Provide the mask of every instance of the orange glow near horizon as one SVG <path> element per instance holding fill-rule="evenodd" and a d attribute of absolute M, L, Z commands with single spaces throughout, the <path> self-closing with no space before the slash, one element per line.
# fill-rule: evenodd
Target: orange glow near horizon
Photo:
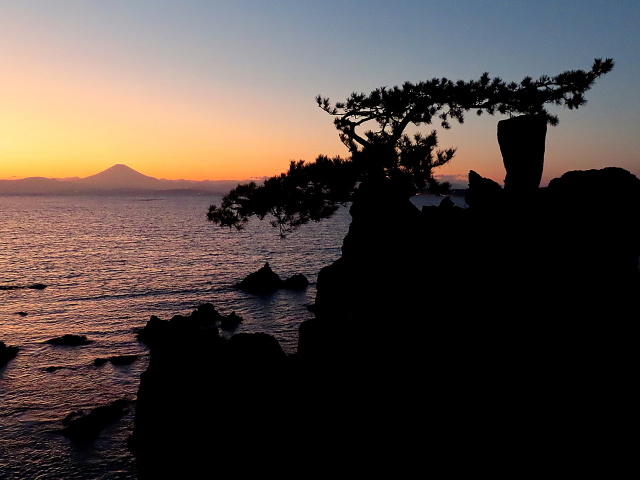
<path fill-rule="evenodd" d="M 0 179 L 16 179 L 36 176 L 53 178 L 84 177 L 96 174 L 116 164 L 124 164 L 143 174 L 157 178 L 196 180 L 237 180 L 276 175 L 286 170 L 291 160 L 313 161 L 319 154 L 348 156 L 348 152 L 340 142 L 331 118 L 315 106 L 312 95 L 292 98 L 285 94 L 269 95 L 223 83 L 205 88 L 189 89 L 178 81 L 159 78 L 150 83 L 148 74 L 113 71 L 94 64 L 48 60 L 22 52 L 24 56 L 8 58 L 16 65 L 7 64 L 0 73 Z M 451 131 L 438 131 L 440 148 L 458 148 L 454 159 L 434 174 L 464 182 L 470 169 L 501 184 L 505 176 L 496 136 L 497 117 L 476 118 L 469 114 L 464 125 L 455 125 Z M 549 129 L 543 184 L 565 172 L 579 154 L 581 161 L 590 159 L 585 168 L 603 167 L 603 158 L 595 156 L 579 138 L 593 134 L 599 127 L 597 120 L 585 125 L 594 131 L 570 131 L 571 125 L 582 113 L 572 112 L 571 122 Z M 607 151 L 623 166 L 635 164 L 631 152 L 612 141 Z M 429 132 L 435 126 L 425 126 L 424 131 Z M 582 152 L 575 150 L 584 144 Z"/>
<path fill-rule="evenodd" d="M 158 178 L 197 180 L 231 180 L 274 175 L 286 170 L 290 160 L 313 160 L 320 153 L 334 155 L 344 150 L 336 133 L 325 137 L 326 148 L 313 139 L 315 124 L 297 131 L 303 135 L 294 136 L 282 128 L 282 124 L 270 123 L 270 113 L 282 108 L 283 99 L 273 99 L 270 105 L 239 91 L 222 88 L 191 92 L 164 85 L 161 80 L 150 86 L 145 78 L 102 77 L 92 74 L 90 66 L 64 65 L 40 62 L 31 67 L 27 59 L 16 60 L 21 68 L 4 68 L 0 78 L 4 88 L 0 91 L 0 179 L 16 179 L 35 176 L 54 178 L 83 177 L 98 173 L 116 164 L 125 164 L 141 173 Z M 314 110 L 316 120 L 332 128 L 330 120 Z M 300 127 L 292 105 L 285 104 L 296 127 Z M 247 105 L 256 107 L 249 115 L 246 111 Z M 308 104 L 313 107 L 313 97 Z"/>
<path fill-rule="evenodd" d="M 508 81 L 588 67 L 594 57 L 613 57 L 617 66 L 588 93 L 588 105 L 575 111 L 559 109 L 560 126 L 548 129 L 543 184 L 571 170 L 619 166 L 640 177 L 640 138 L 637 134 L 638 99 L 636 29 L 637 7 L 625 4 L 605 9 L 585 8 L 576 16 L 573 7 L 537 6 L 512 8 L 443 5 L 434 29 L 424 30 L 423 13 L 436 14 L 427 5 L 410 10 L 369 10 L 378 31 L 394 34 L 364 37 L 350 28 L 350 15 L 338 15 L 330 28 L 317 23 L 325 6 L 293 7 L 255 1 L 250 9 L 197 1 L 178 5 L 168 2 L 127 2 L 117 6 L 107 2 L 74 2 L 64 7 L 50 2 L 6 2 L 0 18 L 0 179 L 87 177 L 120 163 L 154 178 L 197 180 L 238 180 L 275 175 L 287 170 L 290 160 L 313 161 L 319 154 L 349 156 L 330 117 L 315 105 L 316 94 L 341 102 L 354 91 L 367 93 L 376 88 L 440 77 L 468 80 L 487 72 Z M 446 179 L 466 179 L 470 170 L 502 184 L 505 174 L 496 137 L 496 125 L 501 116 L 479 118 L 469 111 L 462 126 L 454 123 L 451 131 L 443 131 L 436 123 L 420 127 L 426 133 L 436 128 L 441 148 L 457 148 L 453 161 L 433 173 Z M 450 39 L 450 21 L 455 21 L 465 34 Z M 448 39 L 434 48 L 423 48 L 433 38 Z M 355 15 L 358 6 L 340 5 Z M 479 18 L 491 28 L 476 29 Z"/>

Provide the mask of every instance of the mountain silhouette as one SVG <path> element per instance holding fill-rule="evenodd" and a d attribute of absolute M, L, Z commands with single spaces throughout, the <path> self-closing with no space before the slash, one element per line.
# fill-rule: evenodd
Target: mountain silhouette
<path fill-rule="evenodd" d="M 92 194 L 101 195 L 105 194 L 112 195 L 157 192 L 180 194 L 214 194 L 223 195 L 238 185 L 249 180 L 206 180 L 200 181 L 159 179 L 140 173 L 124 164 L 117 164 L 101 172 L 84 178 L 62 178 L 58 179 L 39 177 L 31 177 L 13 180 L 0 180 L 0 195 L 48 194 L 57 195 L 78 195 Z"/>
<path fill-rule="evenodd" d="M 96 188 L 105 189 L 161 189 L 165 188 L 163 181 L 140 173 L 129 167 L 123 164 L 117 164 L 97 174 L 80 179 L 75 182 Z"/>

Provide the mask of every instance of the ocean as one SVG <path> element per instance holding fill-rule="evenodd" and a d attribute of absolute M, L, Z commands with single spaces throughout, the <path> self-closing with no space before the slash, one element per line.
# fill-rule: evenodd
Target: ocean
<path fill-rule="evenodd" d="M 288 354 L 296 352 L 298 324 L 313 317 L 307 307 L 314 302 L 317 275 L 321 268 L 340 258 L 342 241 L 348 229 L 350 218 L 347 207 L 342 207 L 333 218 L 304 226 L 283 240 L 267 221 L 251 220 L 243 231 L 223 229 L 205 220 L 209 204 L 221 202 L 219 196 L 153 194 L 149 196 L 0 196 L 0 341 L 20 348 L 18 355 L 0 370 L 0 479 L 124 480 L 136 478 L 134 457 L 127 450 L 126 441 L 132 430 L 136 396 L 140 377 L 148 363 L 148 350 L 134 335 L 154 315 L 166 320 L 177 314 L 188 315 L 200 304 L 211 303 L 223 316 L 234 312 L 243 319 L 236 332 L 265 332 L 273 335 Z M 70 412 L 89 410 L 122 398 L 133 400 L 126 415 L 101 432 L 97 440 L 80 446 L 61 435 L 62 421 Z M 267 262 L 282 279 L 301 272 L 311 283 L 305 291 L 282 290 L 262 297 L 237 290 L 234 285 Z M 84 335 L 92 343 L 73 347 L 47 344 L 47 340 L 67 334 Z M 95 359 L 134 354 L 138 358 L 127 366 L 106 362 L 95 365 Z M 415 205 L 438 203 L 439 197 L 415 197 Z M 47 288 L 25 288 L 40 283 Z"/>

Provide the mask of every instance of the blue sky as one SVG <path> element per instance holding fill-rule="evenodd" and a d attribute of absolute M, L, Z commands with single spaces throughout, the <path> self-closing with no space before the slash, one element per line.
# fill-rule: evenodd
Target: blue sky
<path fill-rule="evenodd" d="M 561 124 L 548 131 L 544 182 L 568 170 L 620 166 L 640 176 L 640 86 L 640 1 L 393 1 L 125 1 L 0 1 L 0 60 L 4 66 L 0 75 L 0 178 L 88 175 L 122 162 L 146 174 L 166 178 L 220 179 L 277 174 L 286 169 L 289 160 L 313 160 L 319 153 L 347 155 L 329 116 L 314 104 L 317 93 L 339 102 L 354 91 L 368 92 L 375 88 L 439 77 L 468 80 L 487 72 L 508 81 L 554 74 L 571 69 L 588 69 L 594 58 L 613 58 L 617 66 L 587 93 L 588 105 L 578 110 L 557 109 Z M 502 183 L 504 173 L 495 134 L 498 117 L 468 115 L 466 122 L 440 134 L 441 147 L 457 147 L 457 156 L 440 173 L 465 177 L 470 169 Z"/>

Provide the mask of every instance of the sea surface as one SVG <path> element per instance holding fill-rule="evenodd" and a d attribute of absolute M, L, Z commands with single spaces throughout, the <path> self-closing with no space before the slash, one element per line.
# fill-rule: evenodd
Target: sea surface
<path fill-rule="evenodd" d="M 201 303 L 211 303 L 223 316 L 234 312 L 244 319 L 235 332 L 264 332 L 272 334 L 288 354 L 296 352 L 298 324 L 313 317 L 307 307 L 313 303 L 318 270 L 339 258 L 350 220 L 347 207 L 342 207 L 332 219 L 306 225 L 282 240 L 267 221 L 251 220 L 243 231 L 218 228 L 205 219 L 209 204 L 220 202 L 220 197 L 192 195 L 188 196 L 0 196 L 0 288 L 0 300 L 0 341 L 20 347 L 17 357 L 0 370 L 0 479 L 41 480 L 135 479 L 135 461 L 125 445 L 132 430 L 139 379 L 148 364 L 148 349 L 135 338 L 135 330 L 144 326 L 152 314 L 166 320 L 177 314 L 188 315 Z M 121 398 L 132 400 L 127 414 L 104 430 L 96 440 L 86 445 L 77 445 L 61 434 L 62 420 L 73 411 L 87 411 Z M 307 291 L 281 291 L 262 296 L 248 294 L 233 288 L 242 278 L 267 263 L 283 279 L 300 272 L 311 282 Z M 46 340 L 66 334 L 84 335 L 93 343 L 74 347 L 49 345 Z M 128 365 L 94 364 L 94 359 L 136 354 L 138 359 Z M 439 197 L 414 197 L 416 205 L 439 203 Z M 35 284 L 47 285 L 44 289 L 22 288 Z"/>

